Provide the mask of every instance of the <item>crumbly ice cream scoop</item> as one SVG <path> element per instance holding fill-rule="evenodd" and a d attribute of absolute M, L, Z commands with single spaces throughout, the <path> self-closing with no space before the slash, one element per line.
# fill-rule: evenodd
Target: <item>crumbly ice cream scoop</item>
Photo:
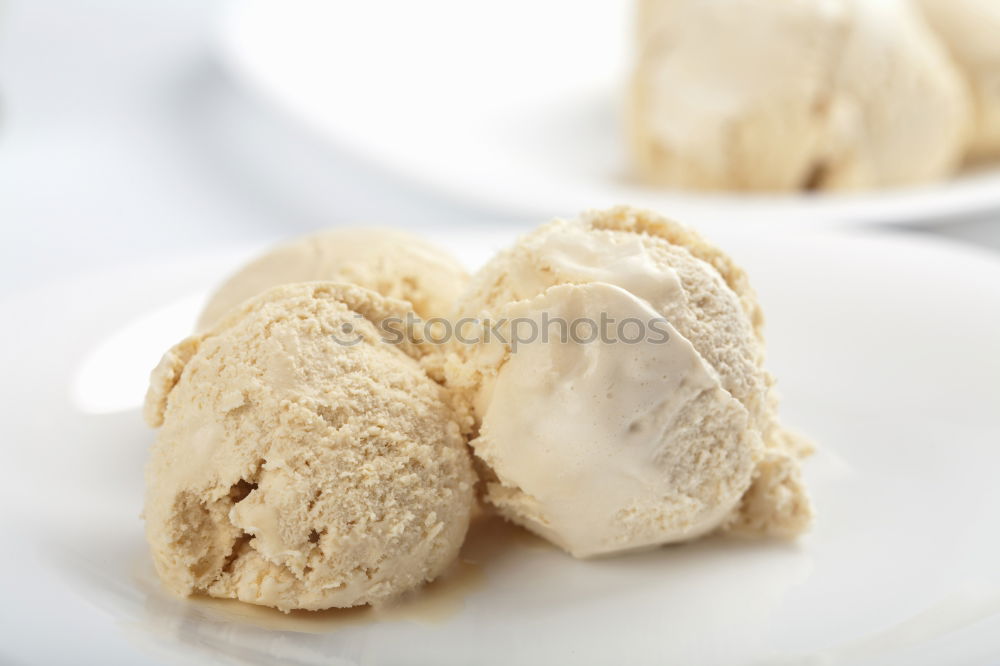
<path fill-rule="evenodd" d="M 261 292 L 276 285 L 311 281 L 329 281 L 346 282 L 370 289 L 390 298 L 408 301 L 417 315 L 425 319 L 447 316 L 454 301 L 461 292 L 468 277 L 463 267 L 445 251 L 412 234 L 396 230 L 355 228 L 331 230 L 303 237 L 280 246 L 258 257 L 231 276 L 214 293 L 200 315 L 196 330 L 206 330 L 232 308 Z"/>
<path fill-rule="evenodd" d="M 152 375 L 144 416 L 158 431 L 147 468 L 146 532 L 158 573 L 168 588 L 182 595 L 200 593 L 288 610 L 345 607 L 378 602 L 415 588 L 439 575 L 455 557 L 466 533 L 474 500 L 474 477 L 469 456 L 444 389 L 422 371 L 418 344 L 387 344 L 393 319 L 405 317 L 406 305 L 352 285 L 318 282 L 274 287 L 232 311 L 205 333 L 188 338 L 167 352 Z"/>
<path fill-rule="evenodd" d="M 970 102 L 959 72 L 908 0 L 641 0 L 636 64 L 629 95 L 628 127 L 636 172 L 647 181 L 668 186 L 695 189 L 763 190 L 842 189 L 893 186 L 940 178 L 952 172 L 960 162 L 970 121 Z"/>
<path fill-rule="evenodd" d="M 494 259 L 472 278 L 468 293 L 459 301 L 458 316 L 508 322 L 506 339 L 478 345 L 454 344 L 444 362 L 445 377 L 455 392 L 483 475 L 485 499 L 503 514 L 582 558 L 692 538 L 721 527 L 742 532 L 791 536 L 807 528 L 812 511 L 800 479 L 799 460 L 809 446 L 779 427 L 769 375 L 764 369 L 760 309 L 743 273 L 728 257 L 691 232 L 652 213 L 622 207 L 546 224 Z"/>
<path fill-rule="evenodd" d="M 963 74 L 971 91 L 975 113 L 975 120 L 968 147 L 969 157 L 974 160 L 1000 156 L 1000 3 L 996 0 L 918 0 L 931 27 L 945 43 Z"/>

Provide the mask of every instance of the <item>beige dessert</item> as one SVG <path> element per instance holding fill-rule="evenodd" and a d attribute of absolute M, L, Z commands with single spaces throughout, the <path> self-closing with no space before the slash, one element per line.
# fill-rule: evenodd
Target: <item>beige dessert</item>
<path fill-rule="evenodd" d="M 508 322 L 522 331 L 550 329 L 551 337 L 513 346 L 513 329 L 506 341 L 474 345 L 455 343 L 444 363 L 445 376 L 456 394 L 483 475 L 485 499 L 506 517 L 547 538 L 577 557 L 600 555 L 693 538 L 718 529 L 789 537 L 803 531 L 811 520 L 811 507 L 800 480 L 799 461 L 810 447 L 778 425 L 771 377 L 763 368 L 762 314 L 745 275 L 727 256 L 691 232 L 652 213 L 622 207 L 588 214 L 577 220 L 557 220 L 524 237 L 477 272 L 457 309 L 458 316 Z M 611 318 L 607 336 L 589 341 L 594 329 L 565 332 L 554 322 L 600 321 Z"/>
<path fill-rule="evenodd" d="M 996 0 L 919 0 L 931 27 L 945 43 L 963 74 L 970 88 L 975 110 L 975 120 L 969 142 L 969 157 L 974 160 L 1000 156 L 1000 3 Z"/>
<path fill-rule="evenodd" d="M 197 330 L 206 330 L 232 308 L 263 291 L 276 285 L 311 281 L 328 281 L 346 282 L 370 289 L 390 298 L 408 301 L 417 315 L 425 319 L 448 315 L 452 304 L 463 288 L 467 277 L 466 272 L 453 257 L 419 237 L 402 231 L 358 228 L 332 230 L 300 238 L 271 250 L 242 268 L 217 289 L 200 315 Z"/>
<path fill-rule="evenodd" d="M 460 430 L 447 403 L 446 390 L 426 376 L 419 363 L 422 351 L 415 343 L 385 344 L 381 326 L 405 315 L 407 305 L 347 284 L 308 283 L 274 287 L 230 312 L 202 334 L 186 339 L 168 352 L 153 373 L 145 410 L 146 421 L 159 429 L 147 469 L 146 532 L 158 573 L 168 587 L 182 595 L 201 593 L 289 610 L 340 607 L 377 603 L 417 587 L 439 575 L 456 556 L 469 524 L 475 478 Z"/>
<path fill-rule="evenodd" d="M 666 186 L 695 189 L 783 191 L 810 189 L 830 190 L 896 186 L 942 178 L 953 172 L 962 159 L 971 120 L 970 98 L 959 71 L 909 0 L 726 0 L 641 0 L 636 64 L 629 97 L 628 125 L 635 168 L 641 179 Z"/>

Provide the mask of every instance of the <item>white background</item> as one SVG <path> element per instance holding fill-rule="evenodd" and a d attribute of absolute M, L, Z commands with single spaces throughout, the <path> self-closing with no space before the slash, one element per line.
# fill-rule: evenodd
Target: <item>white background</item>
<path fill-rule="evenodd" d="M 443 227 L 532 226 L 542 220 L 513 220 L 489 211 L 457 206 L 416 190 L 319 141 L 234 81 L 219 63 L 215 38 L 222 3 L 192 0 L 130 2 L 125 0 L 16 0 L 0 4 L 0 218 L 4 237 L 0 247 L 0 294 L 124 262 L 136 262 L 295 235 L 327 226 L 369 224 L 415 227 L 432 231 Z M 1000 213 L 901 231 L 955 238 L 1000 250 Z"/>

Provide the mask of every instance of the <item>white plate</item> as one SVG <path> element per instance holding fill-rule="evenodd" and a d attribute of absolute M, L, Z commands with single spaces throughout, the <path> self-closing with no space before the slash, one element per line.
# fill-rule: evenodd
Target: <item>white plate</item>
<path fill-rule="evenodd" d="M 0 663 L 75 664 L 198 663 L 421 664 L 995 664 L 1000 650 L 1000 485 L 995 481 L 1000 462 L 1000 262 L 986 253 L 894 235 L 826 232 L 765 238 L 735 230 L 717 239 L 747 266 L 769 316 L 770 365 L 780 380 L 785 420 L 817 439 L 821 451 L 806 467 L 818 511 L 816 527 L 796 544 L 717 538 L 622 558 L 581 563 L 512 530 L 508 541 L 479 530 L 455 579 L 428 592 L 423 602 L 379 621 L 357 612 L 325 614 L 304 628 L 275 614 L 238 619 L 237 610 L 172 599 L 160 590 L 150 570 L 141 529 L 142 468 L 152 436 L 136 412 L 147 374 L 164 347 L 188 331 L 202 293 L 246 255 L 194 257 L 116 268 L 4 301 L 1 441 L 5 450 L 0 472 L 0 590 Z M 453 249 L 476 264 L 509 236 L 446 238 Z"/>
<path fill-rule="evenodd" d="M 707 223 L 787 222 L 810 225 L 841 222 L 922 223 L 1000 208 L 1000 166 L 926 186 L 855 195 L 789 196 L 694 195 L 649 188 L 629 182 L 617 115 L 618 91 L 628 69 L 630 3 L 574 0 L 517 0 L 488 4 L 450 0 L 409 1 L 249 0 L 234 4 L 223 25 L 223 57 L 234 72 L 325 139 L 403 177 L 456 199 L 539 220 L 575 213 L 580 208 L 626 203 L 653 208 L 685 221 Z"/>

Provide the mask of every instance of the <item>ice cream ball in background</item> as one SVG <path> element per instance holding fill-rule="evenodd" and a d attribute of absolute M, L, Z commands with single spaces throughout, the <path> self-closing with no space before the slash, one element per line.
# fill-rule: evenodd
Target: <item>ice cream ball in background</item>
<path fill-rule="evenodd" d="M 207 330 L 229 310 L 270 287 L 282 284 L 326 280 L 351 283 L 378 292 L 384 296 L 409 302 L 417 315 L 425 319 L 446 315 L 467 281 L 467 272 L 451 255 L 418 236 L 398 230 L 362 228 L 345 228 L 325 231 L 293 240 L 263 254 L 234 273 L 213 293 L 198 319 L 197 331 Z"/>
<path fill-rule="evenodd" d="M 672 187 L 696 189 L 784 191 L 810 189 L 831 190 L 897 186 L 942 178 L 953 172 L 961 161 L 971 119 L 970 98 L 958 69 L 909 0 L 640 0 L 636 62 L 628 98 L 627 127 L 637 176 L 649 182 Z"/>
<path fill-rule="evenodd" d="M 952 55 L 969 87 L 974 106 L 974 121 L 968 147 L 969 158 L 974 161 L 1000 157 L 1000 0 L 917 0 L 934 32 L 939 36 Z"/>
<path fill-rule="evenodd" d="M 622 207 L 588 213 L 576 220 L 556 220 L 527 235 L 475 273 L 455 315 L 489 321 L 533 321 L 540 330 L 554 321 L 631 321 L 628 333 L 612 325 L 613 339 L 567 338 L 556 326 L 547 341 L 537 335 L 527 344 L 466 344 L 455 340 L 444 363 L 444 374 L 457 399 L 460 415 L 481 473 L 483 498 L 505 517 L 524 526 L 579 557 L 602 555 L 693 538 L 720 528 L 755 534 L 793 536 L 808 527 L 812 510 L 802 484 L 799 462 L 810 446 L 783 429 L 777 419 L 771 377 L 763 367 L 762 313 L 745 275 L 724 253 L 679 225 L 651 213 Z M 648 329 L 638 337 L 636 321 Z"/>
<path fill-rule="evenodd" d="M 168 351 L 152 375 L 145 408 L 146 421 L 159 429 L 147 468 L 146 533 L 158 573 L 168 588 L 182 595 L 200 593 L 288 610 L 354 606 L 387 600 L 435 578 L 454 560 L 464 539 L 474 502 L 475 478 L 467 449 L 444 388 L 426 375 L 418 362 L 425 351 L 415 343 L 387 344 L 379 327 L 389 318 L 404 318 L 408 305 L 352 285 L 316 282 L 274 287 L 235 308 L 204 332 L 189 338 Z"/>

